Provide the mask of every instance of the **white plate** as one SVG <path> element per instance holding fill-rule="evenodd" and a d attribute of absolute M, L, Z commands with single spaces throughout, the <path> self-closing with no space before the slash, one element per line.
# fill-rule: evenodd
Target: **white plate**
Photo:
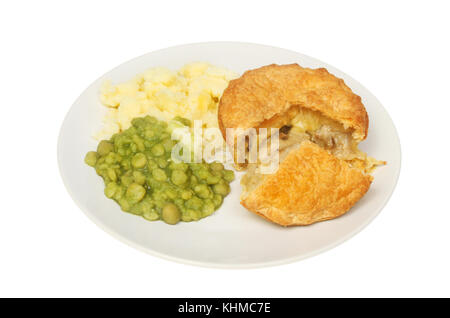
<path fill-rule="evenodd" d="M 229 268 L 245 268 L 275 265 L 300 260 L 336 246 L 360 231 L 379 213 L 393 192 L 399 175 L 401 158 L 399 139 L 391 118 L 375 96 L 355 80 L 335 68 L 310 57 L 284 49 L 254 44 L 229 42 L 214 42 L 177 46 L 146 54 L 125 63 L 110 71 L 90 85 L 75 102 L 68 113 L 61 128 L 58 144 L 58 162 L 64 183 L 75 202 L 98 226 L 125 243 L 156 256 L 175 261 L 196 265 Z M 185 223 L 170 226 L 162 222 L 150 222 L 134 215 L 122 212 L 115 202 L 106 198 L 103 193 L 103 182 L 93 169 L 83 162 L 85 152 L 95 149 L 97 143 L 91 136 L 100 129 L 103 109 L 99 102 L 98 94 L 100 85 L 106 78 L 118 83 L 127 80 L 150 67 L 161 66 L 177 69 L 186 63 L 194 61 L 206 61 L 241 73 L 246 70 L 273 63 L 283 64 L 296 63 L 306 67 L 326 67 L 330 72 L 343 79 L 354 92 L 361 96 L 370 118 L 369 138 L 361 144 L 361 148 L 376 158 L 385 160 L 389 163 L 375 171 L 373 184 L 367 194 L 346 214 L 339 218 L 304 227 L 283 228 L 268 222 L 243 208 L 239 203 L 240 187 L 240 174 L 232 184 L 231 194 L 226 198 L 222 207 L 211 216 L 197 222 Z"/>

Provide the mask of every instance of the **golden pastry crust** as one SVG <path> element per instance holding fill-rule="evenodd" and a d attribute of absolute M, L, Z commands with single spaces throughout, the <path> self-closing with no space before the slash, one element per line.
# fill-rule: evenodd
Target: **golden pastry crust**
<path fill-rule="evenodd" d="M 218 109 L 218 116 L 219 126 L 225 138 L 226 128 L 257 128 L 260 124 L 276 115 L 283 114 L 293 105 L 297 105 L 319 111 L 326 116 L 339 122 L 348 127 L 353 129 L 353 137 L 357 142 L 366 138 L 368 129 L 368 116 L 359 96 L 353 93 L 343 80 L 336 77 L 323 68 L 315 69 L 303 68 L 297 64 L 281 65 L 272 64 L 257 69 L 246 71 L 240 78 L 230 81 L 221 98 Z"/>
<path fill-rule="evenodd" d="M 252 191 L 243 195 L 241 204 L 249 210 L 273 222 L 284 226 L 307 225 L 320 221 L 335 218 L 347 212 L 368 190 L 372 181 L 372 177 L 363 173 L 358 168 L 352 168 L 345 162 L 332 155 L 312 142 L 304 141 L 298 149 L 291 151 L 280 165 L 277 172 L 268 176 Z"/>

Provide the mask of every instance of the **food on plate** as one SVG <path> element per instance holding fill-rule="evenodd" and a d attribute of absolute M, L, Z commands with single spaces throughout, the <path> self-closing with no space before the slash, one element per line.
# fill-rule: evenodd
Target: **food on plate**
<path fill-rule="evenodd" d="M 233 171 L 225 169 L 221 162 L 211 162 L 206 158 L 200 163 L 179 162 L 171 156 L 176 142 L 171 139 L 174 128 L 184 127 L 193 132 L 193 120 L 202 120 L 202 128 L 219 128 L 228 145 L 232 147 L 236 168 L 247 170 L 241 181 L 242 187 L 241 204 L 249 210 L 271 221 L 284 226 L 309 224 L 337 217 L 347 212 L 368 190 L 373 179 L 370 174 L 376 167 L 385 163 L 369 156 L 357 147 L 368 135 L 369 118 L 360 98 L 344 82 L 324 69 L 303 68 L 297 64 L 283 65 L 269 65 L 246 72 L 240 77 L 228 70 L 200 62 L 187 64 L 176 72 L 162 67 L 152 68 L 128 81 L 114 85 L 110 81 L 103 84 L 100 94 L 101 103 L 108 108 L 103 131 L 96 137 L 104 136 L 95 151 L 87 152 L 85 162 L 94 168 L 105 182 L 105 195 L 117 202 L 124 211 L 139 215 L 149 220 L 162 220 L 169 224 L 175 224 L 181 221 L 193 221 L 210 215 L 221 205 L 224 198 L 230 191 L 229 183 L 234 179 Z M 280 164 L 272 174 L 263 173 L 266 162 L 249 160 L 252 151 L 261 147 L 260 141 L 276 142 Z M 249 141 L 248 131 L 254 128 L 278 128 L 280 132 L 273 136 L 259 136 L 256 144 Z M 245 135 L 244 162 L 237 162 L 240 150 L 234 149 L 240 138 L 239 134 Z M 213 135 L 207 138 L 202 133 L 202 147 L 214 141 Z M 231 137 L 227 135 L 227 128 L 238 128 Z M 183 142 L 191 142 L 195 139 L 189 133 Z M 189 159 L 195 154 L 189 151 Z"/>
<path fill-rule="evenodd" d="M 223 164 L 216 162 L 187 163 L 173 161 L 171 154 L 176 142 L 170 138 L 173 129 L 189 123 L 185 118 L 176 118 L 168 123 L 149 116 L 133 118 L 130 127 L 119 133 L 114 134 L 109 140 L 103 140 L 99 142 L 97 150 L 88 152 L 85 157 L 86 164 L 95 168 L 97 174 L 103 178 L 105 185 L 104 193 L 107 197 L 116 201 L 124 211 L 139 215 L 150 221 L 161 219 L 169 224 L 175 224 L 181 221 L 196 221 L 210 215 L 221 206 L 224 198 L 230 191 L 229 183 L 234 179 L 234 172 L 224 168 Z"/>
<path fill-rule="evenodd" d="M 242 205 L 251 211 L 281 225 L 304 225 L 337 217 L 348 211 L 367 191 L 371 183 L 371 177 L 359 169 L 352 167 L 316 144 L 305 140 L 297 149 L 290 151 L 280 165 L 277 173 L 268 175 L 262 183 L 253 188 L 244 185 L 244 192 L 242 196 Z"/>
<path fill-rule="evenodd" d="M 157 67 L 151 68 L 128 81 L 114 85 L 109 81 L 104 82 L 100 91 L 100 99 L 102 104 L 106 106 L 108 110 L 105 116 L 103 129 L 96 135 L 97 139 L 108 138 L 115 133 L 120 132 L 130 127 L 132 118 L 149 115 L 161 120 L 167 121 L 177 116 L 192 120 L 201 119 L 206 127 L 217 127 L 217 105 L 223 91 L 227 86 L 230 79 L 237 78 L 237 74 L 226 69 L 202 62 L 197 62 L 184 65 L 179 71 L 174 71 L 164 67 Z"/>
<path fill-rule="evenodd" d="M 372 158 L 358 149 L 358 144 L 367 137 L 369 118 L 360 98 L 342 80 L 329 73 L 326 69 L 315 69 L 303 68 L 297 64 L 283 65 L 273 64 L 245 72 L 241 77 L 231 81 L 225 90 L 219 103 L 218 116 L 219 126 L 225 138 L 227 128 L 242 128 L 244 132 L 251 128 L 279 128 L 279 138 L 280 167 L 273 175 L 261 174 L 261 162 L 252 163 L 246 162 L 236 164 L 237 168 L 247 170 L 241 181 L 243 192 L 241 196 L 241 204 L 253 212 L 281 225 L 307 225 L 319 221 L 337 217 L 348 211 L 367 191 L 372 180 L 370 173 L 376 166 L 385 163 Z M 234 144 L 238 136 L 234 136 L 226 141 Z M 247 143 L 245 157 L 251 151 Z"/>

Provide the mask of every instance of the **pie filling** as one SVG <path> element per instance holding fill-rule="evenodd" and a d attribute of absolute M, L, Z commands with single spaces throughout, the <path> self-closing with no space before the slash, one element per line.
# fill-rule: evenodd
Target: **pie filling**
<path fill-rule="evenodd" d="M 349 128 L 345 128 L 342 124 L 325 116 L 319 112 L 298 106 L 292 106 L 284 115 L 277 115 L 263 122 L 259 128 L 279 127 L 279 162 L 282 162 L 289 152 L 300 147 L 301 143 L 306 140 L 313 142 L 331 153 L 338 158 L 345 161 L 352 167 L 358 168 L 364 173 L 370 173 L 374 170 L 376 166 L 385 164 L 385 162 L 377 160 L 369 156 L 358 148 L 358 142 L 352 137 L 353 129 Z M 267 175 L 260 173 L 263 162 L 247 163 L 247 172 L 243 177 L 241 181 L 243 188 L 241 199 L 243 199 L 259 185 Z M 270 135 L 267 142 L 270 144 Z"/>

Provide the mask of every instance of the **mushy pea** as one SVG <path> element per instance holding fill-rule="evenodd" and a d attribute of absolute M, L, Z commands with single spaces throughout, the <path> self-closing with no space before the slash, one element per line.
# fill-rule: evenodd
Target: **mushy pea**
<path fill-rule="evenodd" d="M 224 198 L 230 191 L 229 183 L 234 179 L 234 172 L 225 168 L 220 162 L 206 163 L 175 163 L 171 158 L 171 152 L 175 143 L 171 138 L 170 128 L 166 122 L 160 121 L 153 117 L 148 116 L 132 119 L 132 126 L 123 132 L 115 134 L 108 140 L 103 140 L 98 144 L 97 151 L 91 151 L 86 154 L 85 159 L 86 164 L 95 168 L 97 174 L 103 178 L 105 185 L 104 193 L 107 197 L 116 201 L 124 211 L 139 215 L 150 221 L 161 219 L 169 224 L 175 224 L 181 221 L 195 221 L 210 215 L 221 206 Z M 182 125 L 190 124 L 185 119 L 175 118 Z"/>

